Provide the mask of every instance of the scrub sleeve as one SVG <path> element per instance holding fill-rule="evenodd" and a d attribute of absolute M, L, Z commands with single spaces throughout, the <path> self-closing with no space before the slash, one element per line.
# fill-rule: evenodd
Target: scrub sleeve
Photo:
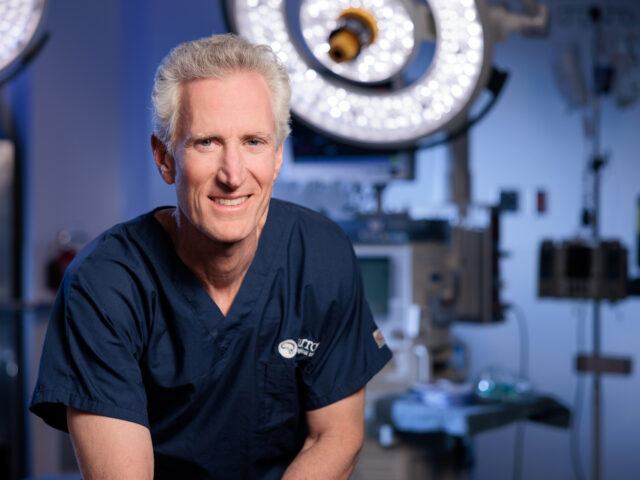
<path fill-rule="evenodd" d="M 48 424 L 55 428 L 68 431 L 66 420 L 66 406 L 99 415 L 131 421 L 149 427 L 146 396 L 137 357 L 142 343 L 137 328 L 141 303 L 135 300 L 138 296 L 133 291 L 133 282 L 120 273 L 121 268 L 113 262 L 101 262 L 104 269 L 98 278 L 111 280 L 96 286 L 95 275 L 85 275 L 82 266 L 67 277 L 57 297 L 47 333 L 40 370 L 38 386 L 33 396 L 31 410 Z"/>
<path fill-rule="evenodd" d="M 383 337 L 375 323 L 372 314 L 364 296 L 362 280 L 355 255 L 349 242 L 345 237 L 345 259 L 332 265 L 334 282 L 342 276 L 343 280 L 338 297 L 329 310 L 320 330 L 320 345 L 303 372 L 303 381 L 307 389 L 304 410 L 317 409 L 347 397 L 365 386 L 368 381 L 383 368 L 392 356 L 390 349 L 385 345 Z"/>

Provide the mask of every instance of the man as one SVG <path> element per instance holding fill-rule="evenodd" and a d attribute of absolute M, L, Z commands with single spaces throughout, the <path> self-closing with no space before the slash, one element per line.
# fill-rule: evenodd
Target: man
<path fill-rule="evenodd" d="M 163 179 L 176 187 L 177 208 L 164 207 L 108 230 L 81 252 L 67 272 L 51 318 L 31 410 L 52 426 L 69 432 L 85 479 L 204 478 L 246 478 L 331 479 L 348 477 L 363 439 L 364 385 L 391 357 L 372 319 L 364 298 L 354 255 L 346 236 L 332 223 L 311 211 L 270 197 L 282 160 L 283 143 L 288 133 L 290 91 L 287 76 L 268 47 L 255 46 L 234 35 L 220 35 L 180 45 L 165 58 L 156 75 L 153 94 L 155 128 L 151 143 L 155 162 Z"/>

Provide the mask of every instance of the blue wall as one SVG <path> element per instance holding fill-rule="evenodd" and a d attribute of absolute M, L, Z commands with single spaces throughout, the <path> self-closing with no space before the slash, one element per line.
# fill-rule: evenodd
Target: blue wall
<path fill-rule="evenodd" d="M 519 306 L 526 314 L 530 341 L 530 379 L 535 388 L 552 393 L 568 405 L 573 405 L 577 378 L 573 368 L 575 353 L 591 349 L 591 306 L 586 303 L 537 299 L 537 249 L 542 238 L 564 239 L 578 233 L 584 168 L 590 149 L 583 136 L 581 115 L 577 112 L 569 112 L 557 91 L 551 69 L 555 45 L 551 39 L 537 40 L 514 37 L 496 48 L 495 64 L 512 72 L 505 91 L 496 108 L 471 134 L 471 156 L 474 200 L 485 204 L 495 202 L 501 189 L 517 189 L 521 196 L 521 211 L 504 215 L 502 246 L 510 255 L 503 261 L 504 300 Z M 602 352 L 607 354 L 631 357 L 637 368 L 629 377 L 607 376 L 603 382 L 603 445 L 604 479 L 640 478 L 640 460 L 636 454 L 640 415 L 636 412 L 640 394 L 639 351 L 636 340 L 640 337 L 640 300 L 636 298 L 603 307 L 602 332 Z M 640 122 L 640 102 L 626 110 L 616 109 L 609 100 L 603 106 L 603 148 L 611 157 L 603 175 L 601 228 L 603 237 L 618 238 L 630 248 L 629 263 L 635 276 L 639 275 L 635 253 L 636 212 L 635 205 L 640 192 L 640 139 L 637 133 Z M 519 349 L 517 323 L 512 316 L 501 326 L 458 326 L 453 330 L 470 347 L 472 372 L 476 374 L 488 368 L 517 373 Z M 526 424 L 524 465 L 525 478 L 572 478 L 569 438 L 567 431 Z M 417 184 L 389 187 L 385 201 L 388 208 L 409 208 L 416 213 L 431 213 L 445 198 L 445 190 L 439 190 L 446 181 L 446 153 L 443 148 L 423 153 L 418 166 L 419 176 Z M 474 478 L 510 478 L 515 427 L 509 427 L 476 436 L 477 466 Z M 583 469 L 589 474 L 591 453 L 591 381 L 584 381 L 583 407 L 580 422 Z M 535 193 L 540 187 L 548 193 L 549 212 L 543 215 L 535 214 Z"/>
<path fill-rule="evenodd" d="M 550 67 L 554 44 L 548 41 L 515 39 L 497 49 L 496 62 L 512 70 L 512 79 L 498 108 L 474 133 L 473 156 L 476 199 L 490 201 L 501 187 L 516 187 L 524 194 L 523 211 L 506 219 L 504 226 L 504 248 L 512 254 L 503 264 L 506 283 L 504 294 L 507 300 L 521 306 L 527 315 L 531 342 L 531 378 L 535 387 L 553 392 L 568 403 L 573 403 L 576 376 L 572 369 L 576 351 L 576 329 L 582 324 L 591 333 L 590 309 L 572 302 L 540 300 L 536 299 L 537 246 L 543 237 L 562 238 L 576 234 L 582 189 L 582 175 L 589 150 L 584 142 L 580 115 L 568 113 L 555 89 Z M 640 162 L 638 156 L 640 141 L 636 132 L 640 121 L 640 104 L 621 112 L 605 102 L 603 114 L 603 146 L 611 155 L 611 163 L 604 171 L 602 190 L 603 206 L 601 227 L 604 236 L 619 238 L 629 247 L 633 246 L 636 227 L 635 203 L 640 191 Z M 640 474 L 640 460 L 634 453 L 638 436 L 636 407 L 640 398 L 640 375 L 637 368 L 630 377 L 607 377 L 604 381 L 604 478 L 618 479 L 637 478 Z M 532 426 L 527 428 L 525 468 L 538 473 L 531 478 L 570 478 L 568 436 L 562 432 Z M 631 356 L 637 367 L 639 359 L 636 339 L 640 338 L 640 302 L 637 298 L 603 308 L 602 350 L 606 353 Z M 472 361 L 476 369 L 493 364 L 512 369 L 516 358 L 516 327 L 513 321 L 492 330 L 457 329 L 474 349 Z M 479 473 L 488 474 L 511 460 L 505 453 L 511 448 L 512 432 L 490 434 L 479 443 Z M 541 186 L 549 192 L 550 213 L 540 217 L 534 214 L 534 191 Z M 582 423 L 583 459 L 590 457 L 590 401 L 587 397 Z M 637 265 L 635 255 L 631 254 L 630 261 Z M 587 334 L 587 347 L 592 344 Z M 585 385 L 590 392 L 590 381 Z M 483 455 L 483 451 L 495 453 Z"/>
<path fill-rule="evenodd" d="M 45 260 L 52 252 L 56 232 L 63 228 L 80 228 L 93 237 L 111 225 L 157 205 L 172 202 L 172 191 L 162 183 L 154 168 L 148 146 L 150 131 L 150 86 L 157 63 L 176 43 L 224 30 L 220 2 L 193 0 L 180 2 L 151 0 L 98 2 L 69 0 L 50 4 L 46 25 L 53 37 L 29 73 L 29 113 L 28 177 L 29 295 L 32 299 L 47 297 L 43 276 Z M 518 188 L 523 198 L 520 212 L 504 217 L 503 246 L 511 255 L 504 261 L 505 299 L 520 306 L 527 315 L 531 345 L 531 381 L 536 388 L 552 393 L 571 405 L 577 378 L 572 368 L 576 347 L 576 328 L 580 322 L 590 331 L 584 312 L 573 302 L 539 301 L 536 296 L 536 252 L 541 237 L 561 238 L 576 233 L 585 153 L 579 115 L 568 113 L 554 87 L 550 66 L 553 44 L 548 40 L 513 38 L 496 49 L 496 64 L 511 71 L 511 78 L 495 110 L 472 133 L 473 190 L 476 201 L 494 203 L 501 188 Z M 613 157 L 603 179 L 604 212 L 601 226 L 606 236 L 619 237 L 630 247 L 634 241 L 634 201 L 640 193 L 640 135 L 640 103 L 623 112 L 605 105 L 603 142 Z M 640 459 L 637 454 L 640 394 L 639 374 L 604 380 L 604 458 L 606 479 L 640 478 Z M 438 209 L 444 199 L 444 149 L 435 149 L 421 155 L 417 182 L 389 187 L 385 200 L 387 208 L 408 208 L 419 216 Z M 516 322 L 509 320 L 499 327 L 456 327 L 455 332 L 469 344 L 473 372 L 493 365 L 511 372 L 517 370 L 518 346 Z M 568 432 L 528 424 L 525 443 L 525 478 L 570 478 Z M 618 305 L 604 307 L 603 348 L 606 352 L 632 356 L 637 365 L 640 333 L 640 301 L 631 299 Z M 506 478 L 510 477 L 514 430 L 510 427 L 477 436 L 477 478 Z M 534 214 L 534 192 L 539 187 L 548 191 L 550 211 L 544 217 Z M 589 408 L 582 415 L 582 445 L 586 468 L 589 464 Z"/>

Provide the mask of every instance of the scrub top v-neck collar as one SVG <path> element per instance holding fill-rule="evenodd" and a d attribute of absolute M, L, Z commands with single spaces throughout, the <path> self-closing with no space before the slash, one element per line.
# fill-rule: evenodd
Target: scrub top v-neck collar
<path fill-rule="evenodd" d="M 162 245 L 159 251 L 168 259 L 169 273 L 172 283 L 176 289 L 190 305 L 197 317 L 201 319 L 212 336 L 216 336 L 219 332 L 234 329 L 242 325 L 236 325 L 244 318 L 251 318 L 250 313 L 259 297 L 269 277 L 273 273 L 270 269 L 274 259 L 278 254 L 280 239 L 284 233 L 282 215 L 277 212 L 279 205 L 275 202 L 270 202 L 267 218 L 259 239 L 258 245 L 253 259 L 238 291 L 226 316 L 222 312 L 218 306 L 205 290 L 197 277 L 178 256 L 173 242 L 169 234 L 155 217 L 156 213 L 161 210 L 174 207 L 165 206 L 154 209 L 151 213 L 152 224 Z"/>

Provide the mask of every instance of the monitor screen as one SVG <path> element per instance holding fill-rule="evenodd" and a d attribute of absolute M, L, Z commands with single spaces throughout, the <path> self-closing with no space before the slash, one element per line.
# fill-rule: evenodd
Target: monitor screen
<path fill-rule="evenodd" d="M 332 182 L 341 181 L 384 183 L 394 179 L 413 179 L 415 175 L 414 169 L 416 152 L 415 148 L 403 149 L 369 149 L 337 142 L 315 131 L 299 121 L 292 121 L 291 148 L 292 157 L 290 163 L 287 167 L 291 176 L 297 180 L 320 181 Z"/>
<path fill-rule="evenodd" d="M 374 316 L 383 315 L 388 315 L 389 311 L 390 287 L 391 260 L 387 257 L 358 257 L 359 266 L 361 270 L 365 295 Z"/>

